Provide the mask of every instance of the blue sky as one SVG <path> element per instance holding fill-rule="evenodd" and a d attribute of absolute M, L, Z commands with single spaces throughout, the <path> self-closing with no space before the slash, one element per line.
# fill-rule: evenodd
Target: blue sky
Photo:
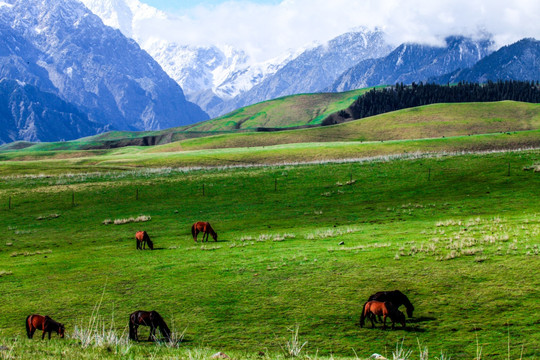
<path fill-rule="evenodd" d="M 227 0 L 140 0 L 142 2 L 164 11 L 176 13 L 181 13 L 187 10 L 194 8 L 198 6 L 210 7 L 218 5 L 227 2 Z M 278 4 L 283 0 L 244 0 L 247 2 L 257 4 L 264 4 L 273 5 Z"/>
<path fill-rule="evenodd" d="M 282 54 L 291 49 L 296 49 L 315 43 L 323 43 L 354 28 L 383 29 L 389 42 L 396 46 L 406 42 L 443 45 L 444 36 L 455 35 L 478 36 L 488 33 L 492 35 L 497 47 L 514 42 L 525 37 L 540 39 L 540 0 L 440 0 L 255 0 L 138 0 L 170 14 L 172 18 L 167 21 L 148 21 L 143 25 L 151 28 L 148 33 L 182 44 L 201 46 L 223 44 L 247 51 L 252 58 L 263 61 Z"/>

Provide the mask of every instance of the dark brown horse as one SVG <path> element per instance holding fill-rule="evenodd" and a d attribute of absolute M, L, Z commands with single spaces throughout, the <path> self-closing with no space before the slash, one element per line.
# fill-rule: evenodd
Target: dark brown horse
<path fill-rule="evenodd" d="M 192 225 L 192 226 L 191 230 L 194 241 L 197 242 L 197 236 L 199 232 L 203 232 L 203 237 L 202 242 L 204 242 L 206 237 L 206 241 L 208 241 L 208 236 L 211 235 L 216 242 L 218 238 L 217 234 L 208 222 L 197 222 Z"/>
<path fill-rule="evenodd" d="M 153 242 L 151 241 L 149 236 L 146 231 L 137 231 L 135 235 L 136 240 L 137 244 L 137 249 L 145 249 L 146 245 L 147 243 L 151 251 L 152 249 L 153 251 Z"/>
<path fill-rule="evenodd" d="M 150 334 L 147 341 L 153 341 L 155 338 L 155 331 L 157 327 L 168 342 L 170 339 L 171 334 L 169 329 L 165 322 L 159 313 L 155 311 L 143 311 L 139 310 L 134 312 L 130 315 L 129 324 L 129 338 L 133 340 L 138 340 L 138 336 L 137 331 L 139 325 L 148 326 L 150 327 Z"/>
<path fill-rule="evenodd" d="M 32 339 L 35 331 L 38 330 L 43 330 L 42 339 L 43 340 L 47 332 L 48 334 L 48 338 L 51 339 L 51 332 L 54 331 L 61 337 L 59 338 L 64 338 L 64 334 L 65 330 L 64 325 L 55 321 L 48 316 L 43 316 L 35 314 L 27 316 L 25 324 L 27 335 L 29 339 Z"/>
<path fill-rule="evenodd" d="M 398 290 L 392 291 L 384 291 L 378 292 L 374 294 L 369 297 L 368 301 L 374 300 L 383 302 L 386 301 L 391 302 L 396 308 L 396 309 L 403 305 L 405 306 L 407 314 L 409 318 L 413 317 L 414 307 L 407 297 L 402 292 Z"/>
<path fill-rule="evenodd" d="M 392 303 L 388 302 L 372 301 L 367 301 L 364 305 L 360 319 L 360 327 L 364 327 L 365 319 L 367 316 L 371 321 L 373 327 L 375 327 L 374 322 L 374 318 L 377 316 L 383 316 L 383 329 L 387 328 L 386 327 L 386 321 L 387 317 L 390 317 L 392 324 L 392 329 L 396 328 L 395 327 L 395 322 L 401 323 L 404 329 L 406 325 L 405 319 L 405 315 L 395 307 Z"/>

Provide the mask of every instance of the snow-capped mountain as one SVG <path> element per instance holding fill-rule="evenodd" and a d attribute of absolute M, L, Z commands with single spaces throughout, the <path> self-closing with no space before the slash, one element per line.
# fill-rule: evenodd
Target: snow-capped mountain
<path fill-rule="evenodd" d="M 118 31 L 106 26 L 82 4 L 75 0 L 4 0 L 0 9 L 0 78 L 14 79 L 35 86 L 41 91 L 49 92 L 86 113 L 90 121 L 117 129 L 144 130 L 157 129 L 193 123 L 209 118 L 199 107 L 186 101 L 180 86 L 165 73 L 152 57 L 142 50 L 135 41 L 128 39 Z M 59 133 L 59 139 L 67 138 Z"/>
<path fill-rule="evenodd" d="M 206 110 L 210 110 L 206 106 L 213 106 L 221 101 L 230 99 L 250 89 L 278 70 L 299 53 L 292 51 L 279 57 L 260 63 L 254 63 L 245 52 L 227 45 L 197 46 L 191 46 L 168 40 L 156 34 L 150 34 L 145 31 L 144 23 L 151 20 L 170 21 L 175 21 L 172 16 L 142 3 L 137 0 L 81 0 L 92 12 L 101 17 L 105 24 L 120 30 L 123 34 L 137 41 L 183 89 L 188 99 L 197 103 Z M 201 100 L 210 98 L 214 101 Z"/>
<path fill-rule="evenodd" d="M 540 79 L 540 41 L 529 38 L 525 38 L 513 44 L 505 46 L 482 59 L 475 64 L 471 68 L 456 70 L 455 72 L 430 80 L 440 83 L 456 83 L 460 81 L 484 83 L 488 81 L 508 80 L 537 81 Z"/>
<path fill-rule="evenodd" d="M 287 95 L 320 91 L 331 85 L 341 73 L 362 60 L 378 58 L 385 56 L 392 50 L 391 46 L 386 42 L 384 33 L 379 30 L 362 29 L 343 34 L 319 46 L 306 50 L 296 57 L 288 62 L 275 73 L 251 89 L 218 106 L 217 110 L 212 109 L 213 112 L 224 113 L 246 105 Z"/>
<path fill-rule="evenodd" d="M 445 46 L 432 46 L 417 44 L 402 44 L 385 57 L 374 60 L 363 61 L 349 69 L 340 76 L 328 90 L 333 91 L 344 91 L 366 87 L 379 85 L 401 83 L 409 84 L 413 82 L 425 81 L 430 78 L 453 72 L 457 69 L 464 69 L 473 65 L 491 52 L 493 43 L 489 38 L 477 40 L 461 36 L 453 36 L 445 39 Z"/>

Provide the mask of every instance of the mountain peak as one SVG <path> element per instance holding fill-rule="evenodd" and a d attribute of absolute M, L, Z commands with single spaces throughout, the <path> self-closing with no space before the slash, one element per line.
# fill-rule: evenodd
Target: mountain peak
<path fill-rule="evenodd" d="M 0 11 L 0 27 L 3 35 L 0 39 L 0 48 L 5 49 L 0 54 L 0 78 L 15 79 L 38 87 L 40 91 L 50 92 L 88 115 L 90 121 L 117 129 L 136 130 L 150 130 L 182 125 L 207 119 L 207 115 L 197 106 L 186 101 L 180 86 L 165 73 L 152 57 L 142 50 L 134 40 L 128 39 L 118 31 L 106 26 L 81 3 L 74 0 L 10 0 L 10 6 L 1 6 Z"/>

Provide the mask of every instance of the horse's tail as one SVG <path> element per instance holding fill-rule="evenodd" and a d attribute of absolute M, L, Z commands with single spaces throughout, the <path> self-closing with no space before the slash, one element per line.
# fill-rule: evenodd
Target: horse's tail
<path fill-rule="evenodd" d="M 129 320 L 128 324 L 129 328 L 129 339 L 133 340 L 137 340 L 136 338 L 135 331 L 135 327 L 134 323 L 135 321 L 134 314 L 131 314 Z"/>
<path fill-rule="evenodd" d="M 195 238 L 196 234 L 195 236 L 196 231 L 195 226 L 196 228 L 196 224 L 193 224 L 191 228 L 191 231 L 193 239 L 195 239 Z"/>
<path fill-rule="evenodd" d="M 369 301 L 363 304 L 361 315 L 360 318 L 360 327 L 363 327 L 365 323 L 366 310 L 366 306 Z"/>
<path fill-rule="evenodd" d="M 28 338 L 30 339 L 32 338 L 30 326 L 30 322 L 32 315 L 29 315 L 26 319 L 25 326 L 26 324 L 26 330 Z"/>

